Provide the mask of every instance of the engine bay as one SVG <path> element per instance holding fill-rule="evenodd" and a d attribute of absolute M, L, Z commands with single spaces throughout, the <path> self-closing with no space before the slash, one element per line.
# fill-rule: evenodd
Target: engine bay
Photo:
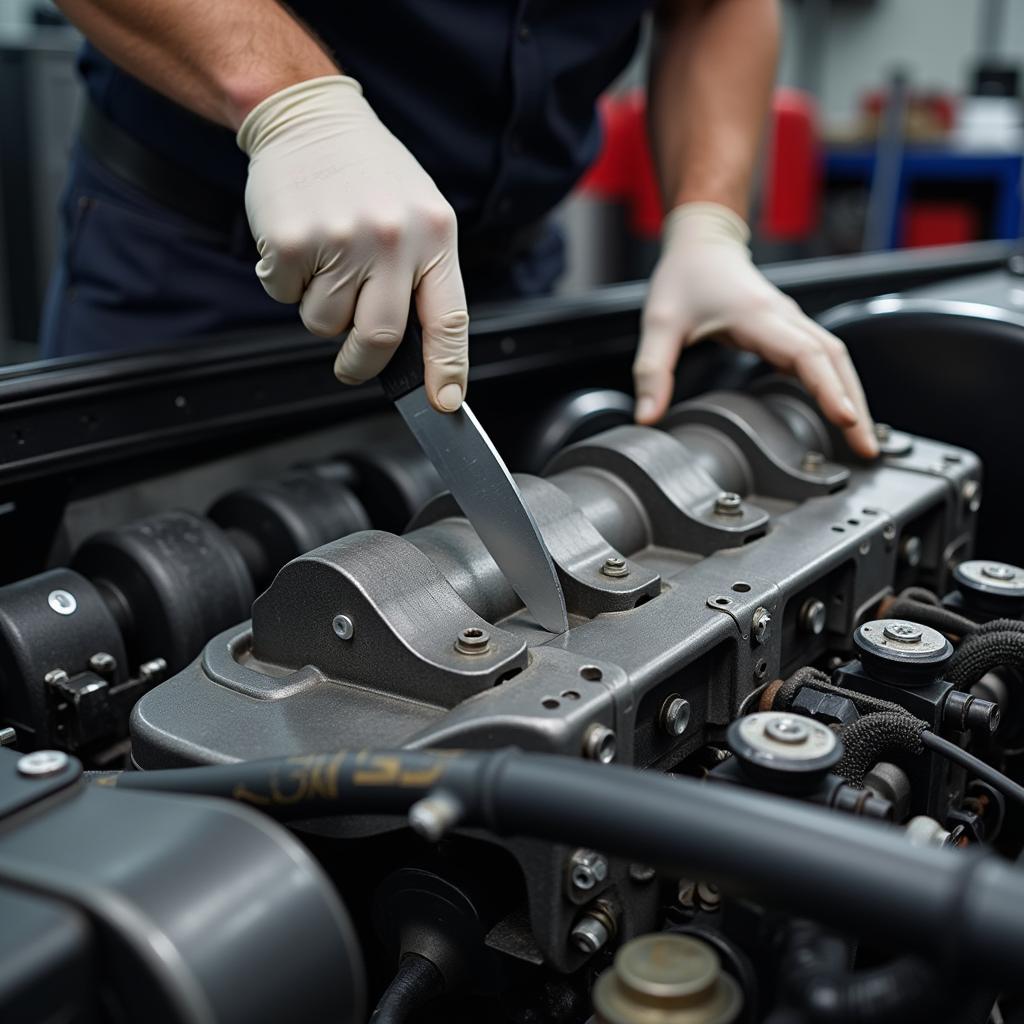
<path fill-rule="evenodd" d="M 506 417 L 505 436 L 523 439 L 516 479 L 553 557 L 571 626 L 557 635 L 537 625 L 396 417 L 358 409 L 305 458 L 255 459 L 228 489 L 217 472 L 175 509 L 164 501 L 181 484 L 174 470 L 150 509 L 69 515 L 42 568 L 0 586 L 0 900 L 5 910 L 0 1007 L 15 1021 L 358 1021 L 662 1024 L 1024 1020 L 1018 966 L 1024 945 L 1024 879 L 1015 863 L 1023 846 L 1024 570 L 980 537 L 983 460 L 968 448 L 880 424 L 880 458 L 861 462 L 791 380 L 761 374 L 743 380 L 715 371 L 718 385 L 683 398 L 656 429 L 631 424 L 628 395 L 593 382 Z"/>

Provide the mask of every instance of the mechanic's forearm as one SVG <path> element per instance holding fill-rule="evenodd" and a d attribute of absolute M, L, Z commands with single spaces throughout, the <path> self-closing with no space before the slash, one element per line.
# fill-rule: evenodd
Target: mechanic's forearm
<path fill-rule="evenodd" d="M 649 93 L 651 133 L 666 209 L 685 202 L 704 201 L 721 203 L 747 219 L 751 184 L 772 93 L 778 52 L 779 18 L 776 0 L 663 0 L 657 11 Z"/>
<path fill-rule="evenodd" d="M 236 131 L 248 112 L 262 100 L 281 89 L 307 79 L 338 73 L 338 68 L 313 35 L 276 0 L 56 0 L 63 12 L 110 59 L 151 87 L 202 116 Z"/>

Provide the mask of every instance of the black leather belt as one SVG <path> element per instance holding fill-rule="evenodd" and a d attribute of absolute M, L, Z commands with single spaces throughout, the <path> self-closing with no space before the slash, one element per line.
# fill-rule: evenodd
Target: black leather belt
<path fill-rule="evenodd" d="M 248 226 L 241 193 L 233 193 L 206 180 L 152 151 L 114 123 L 93 104 L 87 100 L 79 136 L 92 157 L 106 169 L 166 208 L 182 215 L 213 234 L 216 242 L 240 256 L 252 256 L 255 248 Z M 464 272 L 501 272 L 540 241 L 547 231 L 546 221 L 538 221 L 516 229 L 492 228 L 471 232 L 460 238 L 460 263 Z"/>
<path fill-rule="evenodd" d="M 227 244 L 236 241 L 241 220 L 250 250 L 253 245 L 245 219 L 244 204 L 241 193 L 233 193 L 203 179 L 192 172 L 154 153 L 109 119 L 89 101 L 85 106 L 79 137 L 95 160 L 111 172 L 161 205 L 182 215 L 222 237 Z"/>

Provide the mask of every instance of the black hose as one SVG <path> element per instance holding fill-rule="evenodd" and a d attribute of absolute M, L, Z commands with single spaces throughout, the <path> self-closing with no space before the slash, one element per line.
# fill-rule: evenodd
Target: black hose
<path fill-rule="evenodd" d="M 737 787 L 712 787 L 690 779 L 549 755 L 513 751 L 440 753 L 401 750 L 304 756 L 199 768 L 125 773 L 115 779 L 118 787 L 219 795 L 241 800 L 284 818 L 360 813 L 405 813 L 428 793 L 446 793 L 463 809 L 461 824 L 483 828 L 498 836 L 520 836 L 590 848 L 710 882 L 854 934 L 882 934 L 893 947 L 919 953 L 949 965 L 958 964 L 1015 987 L 1022 985 L 1019 951 L 1024 945 L 1024 874 L 982 852 L 918 847 L 887 827 L 795 801 Z"/>
<path fill-rule="evenodd" d="M 1000 622 L 1000 628 L 979 631 L 962 642 L 945 673 L 945 679 L 960 690 L 968 690 L 988 672 L 1000 667 L 1010 667 L 1024 671 L 1024 630 L 1007 628 Z"/>
<path fill-rule="evenodd" d="M 401 959 L 397 972 L 378 1003 L 368 1024 L 405 1024 L 418 1009 L 442 993 L 445 979 L 435 965 L 429 960 L 415 953 L 406 953 Z"/>
<path fill-rule="evenodd" d="M 977 757 L 950 741 L 931 732 L 923 732 L 919 738 L 923 747 L 931 750 L 967 769 L 971 774 L 985 782 L 1005 796 L 1024 805 L 1024 787 Z"/>
<path fill-rule="evenodd" d="M 937 594 L 925 588 L 916 586 L 912 586 L 906 588 L 897 595 L 897 599 L 906 599 L 937 606 L 941 604 L 941 600 Z"/>
<path fill-rule="evenodd" d="M 789 947 L 781 967 L 790 1001 L 802 1011 L 804 1019 L 811 1024 L 902 1024 L 935 1019 L 942 1005 L 945 986 L 942 972 L 916 956 L 901 957 L 878 967 L 856 970 L 846 969 L 847 949 L 845 941 L 827 933 L 811 922 L 797 921 L 791 925 Z"/>
<path fill-rule="evenodd" d="M 944 633 L 963 638 L 972 635 L 978 628 L 977 624 L 968 618 L 955 612 L 940 606 L 925 603 L 900 596 L 886 608 L 886 617 L 890 618 L 905 619 L 934 628 Z"/>
<path fill-rule="evenodd" d="M 922 738 L 927 729 L 927 724 L 901 709 L 899 713 L 890 711 L 870 713 L 854 720 L 841 733 L 844 750 L 842 758 L 833 771 L 858 788 L 863 786 L 865 776 L 886 752 L 903 751 L 916 756 L 923 751 Z"/>

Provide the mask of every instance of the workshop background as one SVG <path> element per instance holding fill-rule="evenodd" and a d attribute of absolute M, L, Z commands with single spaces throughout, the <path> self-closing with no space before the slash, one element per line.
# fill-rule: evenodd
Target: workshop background
<path fill-rule="evenodd" d="M 1024 53 L 1024 3 L 1001 0 L 784 0 L 784 51 L 756 203 L 754 252 L 760 262 L 1020 236 L 1023 137 L 1019 71 Z M 0 0 L 0 365 L 33 359 L 40 305 L 56 243 L 56 208 L 81 99 L 73 65 L 79 39 L 49 3 L 39 0 Z M 604 283 L 644 277 L 655 259 L 661 212 L 645 143 L 643 101 L 645 46 L 642 41 L 636 60 L 601 103 L 606 143 L 597 164 L 558 213 L 565 228 L 570 260 L 558 290 L 574 294 Z"/>

